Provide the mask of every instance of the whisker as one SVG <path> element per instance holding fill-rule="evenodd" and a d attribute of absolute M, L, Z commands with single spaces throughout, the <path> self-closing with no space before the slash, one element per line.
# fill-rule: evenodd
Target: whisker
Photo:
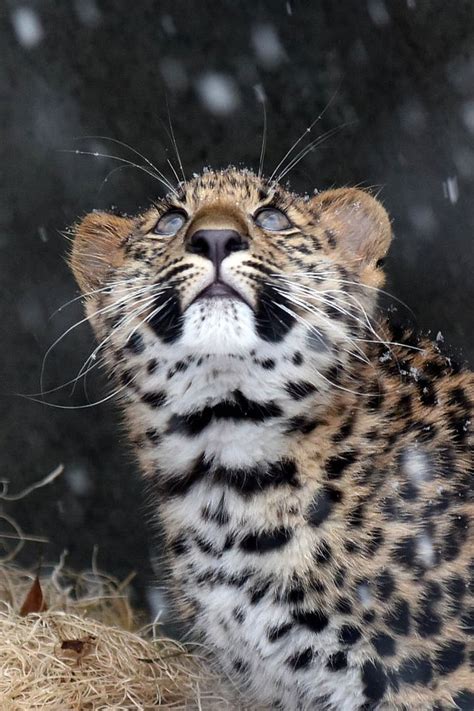
<path fill-rule="evenodd" d="M 111 176 L 118 172 L 131 168 L 135 168 L 137 166 L 133 165 L 125 164 L 126 165 L 121 165 L 111 169 L 102 181 L 98 189 L 97 193 L 98 197 L 101 193 L 105 185 L 109 180 Z"/>
<path fill-rule="evenodd" d="M 173 164 L 169 158 L 166 158 L 167 162 L 172 171 L 178 185 L 180 183 L 180 179 Z"/>
<path fill-rule="evenodd" d="M 129 294 L 123 296 L 111 305 L 108 305 L 81 319 L 70 327 L 57 338 L 47 350 L 43 359 L 40 376 L 40 391 L 43 392 L 43 386 L 45 369 L 47 360 L 52 350 L 71 332 L 82 324 L 87 322 L 92 318 L 98 315 L 112 311 L 127 301 L 135 297 L 143 287 L 137 287 Z"/>
<path fill-rule="evenodd" d="M 140 300 L 140 304 L 143 308 L 136 310 L 131 314 L 124 316 L 112 330 L 96 347 L 86 360 L 75 378 L 70 382 L 74 383 L 70 396 L 74 394 L 78 380 L 83 376 L 84 382 L 84 388 L 86 383 L 87 375 L 101 363 L 97 358 L 101 349 L 103 349 L 107 342 L 111 340 L 121 328 L 132 321 L 141 313 L 148 308 L 160 292 L 156 292 L 150 297 L 145 297 Z M 125 342 L 126 344 L 136 329 L 126 337 Z M 89 366 L 88 362 L 96 361 Z"/>
<path fill-rule="evenodd" d="M 98 360 L 88 367 L 88 363 L 96 359 L 100 351 L 105 345 L 109 341 L 115 336 L 116 332 L 127 323 L 131 322 L 138 314 L 147 309 L 150 305 L 162 291 L 160 292 L 155 292 L 150 296 L 145 296 L 137 299 L 140 309 L 133 311 L 132 314 L 128 314 L 113 328 L 108 336 L 107 336 L 99 343 L 86 360 L 75 378 L 71 381 L 74 385 L 71 395 L 73 394 L 78 380 L 82 377 L 86 377 L 88 373 L 95 368 L 98 363 Z M 125 340 L 126 344 L 133 334 L 133 331 Z"/>
<path fill-rule="evenodd" d="M 332 275 L 338 278 L 339 283 L 349 285 L 360 287 L 368 290 L 372 290 L 385 296 L 395 301 L 408 310 L 413 317 L 417 316 L 408 305 L 394 295 L 381 288 L 351 280 L 342 279 L 338 277 L 337 271 L 333 271 Z M 321 274 L 312 272 L 301 272 L 296 272 L 288 273 L 284 276 L 307 277 L 324 280 L 326 273 L 331 274 L 331 272 L 323 272 Z M 282 274 L 275 274 L 274 276 L 282 277 Z"/>
<path fill-rule="evenodd" d="M 268 181 L 271 182 L 277 173 L 281 166 L 283 166 L 286 160 L 292 153 L 304 138 L 305 136 L 310 134 L 315 125 L 320 121 L 326 112 L 329 108 L 336 96 L 339 91 L 339 86 L 330 99 L 323 110 L 311 124 L 303 132 L 290 148 L 284 156 L 280 161 L 273 171 Z"/>
<path fill-rule="evenodd" d="M 296 290 L 302 292 L 308 296 L 316 299 L 322 303 L 334 307 L 336 310 L 354 320 L 363 326 L 371 327 L 370 321 L 362 321 L 362 319 L 358 318 L 352 313 L 341 307 L 341 303 L 348 305 L 340 299 L 335 299 L 334 297 L 326 298 L 326 294 L 334 293 L 339 294 L 338 290 L 326 290 L 322 292 L 319 292 L 303 285 L 298 284 L 291 282 L 287 283 Z M 357 301 L 357 304 L 361 309 L 368 320 L 368 315 L 361 305 Z"/>
<path fill-rule="evenodd" d="M 296 305 L 305 310 L 316 315 L 328 324 L 333 328 L 337 326 L 329 317 L 320 310 L 311 308 L 309 304 L 296 297 L 288 291 L 280 291 L 277 289 L 275 290 Z M 369 364 L 370 362 L 363 350 L 357 343 L 360 339 L 347 334 L 339 327 L 339 334 L 343 339 L 349 343 L 358 351 L 358 355 L 352 351 L 343 350 L 350 355 L 355 355 L 360 360 Z"/>
<path fill-rule="evenodd" d="M 111 137 L 103 136 L 79 136 L 73 140 L 104 140 L 121 146 L 131 151 L 136 155 L 146 162 L 151 169 L 159 176 L 166 181 L 171 190 L 172 186 L 163 173 L 143 154 L 130 145 L 120 140 Z M 138 167 L 135 164 L 134 167 Z"/>
<path fill-rule="evenodd" d="M 327 131 L 312 141 L 295 156 L 291 160 L 288 164 L 278 175 L 275 182 L 279 182 L 300 162 L 305 158 L 307 154 L 311 152 L 328 139 L 342 130 L 355 122 L 346 122 Z"/>
<path fill-rule="evenodd" d="M 262 106 L 263 114 L 263 120 L 262 141 L 259 162 L 258 177 L 261 178 L 263 171 L 265 155 L 266 151 L 267 135 L 267 122 L 266 99 L 265 94 L 262 88 L 259 87 L 260 91 L 257 92 L 257 99 L 261 102 Z"/>
<path fill-rule="evenodd" d="M 184 170 L 174 131 L 171 118 L 171 114 L 167 95 L 165 95 L 169 125 L 171 136 L 172 141 L 178 162 L 179 167 L 181 172 L 184 184 L 186 182 L 186 176 Z M 178 186 L 180 182 L 178 178 L 177 184 L 178 182 Z"/>
<path fill-rule="evenodd" d="M 353 347 L 358 349 L 361 354 L 365 352 L 357 346 L 356 343 L 376 343 L 384 346 L 387 348 L 395 362 L 398 363 L 397 355 L 392 351 L 392 346 L 407 347 L 420 352 L 424 349 L 413 346 L 406 346 L 403 344 L 386 340 L 379 335 L 372 324 L 372 320 L 363 306 L 352 294 L 345 294 L 349 297 L 352 298 L 364 316 L 364 321 L 358 318 L 352 313 L 341 307 L 340 300 L 332 298 L 329 300 L 325 299 L 325 294 L 330 292 L 340 293 L 336 290 L 331 290 L 321 293 L 299 284 L 295 284 L 292 282 L 287 282 L 295 289 L 301 291 L 311 298 L 314 298 L 322 303 L 327 303 L 340 312 L 362 325 L 365 331 L 365 326 L 374 336 L 374 340 L 368 338 L 356 337 L 351 336 L 350 341 L 353 345 Z M 296 299 L 293 293 L 285 290 L 282 294 L 291 301 L 302 308 L 311 312 L 311 310 L 306 302 Z M 318 310 L 316 313 L 321 317 L 322 313 Z"/>
<path fill-rule="evenodd" d="M 50 320 L 64 309 L 73 303 L 84 298 L 91 296 L 98 293 L 105 293 L 108 291 L 112 291 L 113 287 L 121 286 L 136 280 L 136 277 L 132 277 L 134 278 L 126 279 L 116 282 L 109 282 L 107 286 L 96 289 L 88 292 L 82 293 L 78 296 L 70 300 L 63 304 L 53 312 L 49 318 Z"/>
<path fill-rule="evenodd" d="M 143 323 L 147 323 L 150 320 L 162 310 L 164 309 L 167 304 L 171 302 L 171 297 L 165 301 L 164 304 L 160 305 L 160 307 L 158 307 L 147 316 L 143 321 Z"/>
<path fill-rule="evenodd" d="M 367 342 L 379 342 L 384 345 L 388 346 L 392 345 L 402 347 L 420 352 L 422 352 L 423 348 L 402 343 L 382 339 L 374 330 L 371 317 L 370 318 L 365 309 L 354 294 L 346 292 L 343 294 L 351 299 L 363 313 L 366 319 L 367 325 L 376 338 L 376 341 L 372 341 L 368 339 L 358 339 Z M 275 274 L 274 276 L 278 277 L 291 286 L 300 290 L 304 290 L 310 295 L 316 295 L 320 300 L 324 294 L 339 294 L 339 302 L 344 303 L 340 297 L 340 292 L 337 288 L 331 289 L 325 289 L 324 292 L 319 292 L 307 286 L 286 279 L 287 275 Z M 362 284 L 359 282 L 344 280 L 339 280 L 340 282 L 368 288 L 391 296 L 389 293 L 375 287 Z M 310 276 L 313 278 L 321 278 L 319 274 L 314 274 L 302 272 L 292 274 L 296 276 Z M 335 307 L 337 307 L 335 302 L 332 297 L 331 300 L 326 302 Z M 344 311 L 345 314 L 354 319 L 356 318 L 352 313 Z"/>
<path fill-rule="evenodd" d="M 88 368 L 87 365 L 95 353 L 95 356 L 105 344 L 109 340 L 127 323 L 134 320 L 139 314 L 148 309 L 150 305 L 162 291 L 160 292 L 155 292 L 152 296 L 146 297 L 140 301 L 140 308 L 135 310 L 124 318 L 117 324 L 109 335 L 101 341 L 86 361 L 76 377 L 67 383 L 47 391 L 42 391 L 41 393 L 28 395 L 19 393 L 19 396 L 29 400 L 42 403 L 52 407 L 63 409 L 82 409 L 100 404 L 113 397 L 123 390 L 126 386 L 117 389 L 106 397 L 98 401 L 86 405 L 72 406 L 65 406 L 46 402 L 42 399 L 39 399 L 36 395 L 42 396 L 51 392 L 54 392 L 72 383 L 75 383 L 81 377 L 85 376 L 100 363 L 98 361 Z M 127 336 L 124 342 L 127 342 L 138 328 L 150 318 L 163 309 L 171 300 L 171 296 L 165 303 L 154 309 L 148 317 L 140 322 Z M 156 284 L 149 287 L 144 287 L 143 290 L 155 288 Z M 137 295 L 133 294 L 128 296 L 133 298 Z M 112 306 L 117 307 L 118 301 Z M 92 315 L 97 315 L 98 311 Z"/>
<path fill-rule="evenodd" d="M 50 403 L 38 398 L 18 393 L 18 396 L 33 402 L 37 402 L 46 406 L 66 410 L 76 410 L 85 409 L 99 405 L 111 399 L 124 390 L 128 385 L 128 383 L 120 388 L 111 393 L 107 396 L 95 402 L 82 405 L 62 405 L 55 403 Z"/>
<path fill-rule="evenodd" d="M 177 197 L 178 193 L 166 179 L 154 173 L 145 166 L 134 163 L 118 156 L 90 151 L 84 151 L 76 149 L 75 150 L 61 149 L 60 152 L 69 153 L 73 153 L 77 155 L 85 155 L 95 157 L 100 157 L 115 160 L 133 167 L 144 172 L 155 179 L 159 182 Z"/>
<path fill-rule="evenodd" d="M 345 315 L 361 325 L 364 330 L 366 326 L 373 334 L 376 338 L 381 340 L 369 321 L 365 322 L 357 317 L 352 313 L 343 308 L 338 301 L 332 298 L 327 300 L 323 295 L 315 293 L 313 294 L 309 294 L 305 292 L 309 296 L 316 299 L 324 304 L 329 305 L 340 313 Z M 367 339 L 363 339 L 359 337 L 351 337 L 352 343 L 359 342 L 366 342 Z M 308 305 L 304 302 L 298 299 L 297 305 L 308 310 Z M 295 301 L 294 296 L 289 293 L 285 293 L 285 295 Z M 368 319 L 368 316 L 364 310 L 364 312 Z M 364 352 L 360 349 L 359 349 L 360 353 Z M 330 317 L 327 321 L 331 322 Z"/>
<path fill-rule="evenodd" d="M 328 378 L 316 368 L 315 368 L 317 375 L 331 385 L 331 386 L 341 390 L 355 395 L 369 397 L 375 393 L 364 393 L 360 391 L 355 391 L 344 387 L 332 381 Z M 283 304 L 279 304 L 278 302 L 274 302 L 276 306 L 277 306 L 283 310 L 287 313 L 291 315 L 297 320 L 304 325 L 311 328 L 311 324 L 305 319 L 295 312 L 287 307 Z"/>

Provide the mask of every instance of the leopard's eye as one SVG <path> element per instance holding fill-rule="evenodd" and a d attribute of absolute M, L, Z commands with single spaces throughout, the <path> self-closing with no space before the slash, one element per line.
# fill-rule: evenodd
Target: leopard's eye
<path fill-rule="evenodd" d="M 185 213 L 179 210 L 170 210 L 159 219 L 153 231 L 157 234 L 168 235 L 173 236 L 182 228 L 186 221 L 187 217 Z"/>
<path fill-rule="evenodd" d="M 263 208 L 258 211 L 254 217 L 256 224 L 266 230 L 279 232 L 278 231 L 285 231 L 293 226 L 287 216 L 281 211 L 275 208 Z"/>

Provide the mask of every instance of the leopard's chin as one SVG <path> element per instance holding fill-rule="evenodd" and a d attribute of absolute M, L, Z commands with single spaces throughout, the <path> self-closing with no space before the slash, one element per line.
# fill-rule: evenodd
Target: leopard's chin
<path fill-rule="evenodd" d="M 247 355 L 251 349 L 257 347 L 259 339 L 256 332 L 253 312 L 245 301 L 230 296 L 204 297 L 193 302 L 186 310 L 184 316 L 182 336 L 180 342 L 183 347 L 201 355 L 213 354 L 218 355 Z"/>

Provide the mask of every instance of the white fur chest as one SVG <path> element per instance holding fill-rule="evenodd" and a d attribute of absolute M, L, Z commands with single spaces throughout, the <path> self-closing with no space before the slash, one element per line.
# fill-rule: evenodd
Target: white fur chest
<path fill-rule="evenodd" d="M 147 344 L 134 356 L 133 384 L 127 391 L 127 412 L 144 471 L 157 492 L 157 504 L 170 546 L 173 577 L 180 594 L 195 611 L 194 628 L 206 645 L 214 651 L 224 671 L 242 687 L 252 703 L 287 709 L 325 708 L 352 711 L 363 703 L 362 684 L 349 658 L 344 668 L 344 688 L 351 687 L 350 699 L 342 689 L 339 670 L 328 670 L 331 658 L 340 651 L 336 625 L 321 612 L 320 630 L 315 635 L 300 612 L 294 580 L 297 570 L 306 569 L 311 558 L 311 537 L 301 514 L 309 493 L 303 491 L 295 476 L 293 423 L 303 421 L 316 411 L 314 392 L 321 406 L 324 402 L 324 382 L 313 383 L 315 362 L 328 360 L 327 352 L 311 352 L 306 361 L 300 356 L 305 347 L 306 331 L 296 328 L 289 343 L 262 344 L 248 353 L 229 356 L 191 354 L 191 347 L 164 348 L 159 358 L 151 359 Z"/>
<path fill-rule="evenodd" d="M 341 648 L 338 638 L 338 624 L 321 619 L 321 629 L 317 635 L 306 626 L 297 613 L 300 591 L 294 583 L 295 571 L 301 568 L 310 553 L 307 532 L 303 527 L 295 530 L 290 540 L 282 546 L 267 541 L 269 550 L 259 550 L 252 537 L 265 523 L 265 513 L 256 502 L 246 501 L 225 488 L 201 482 L 186 497 L 167 502 L 162 511 L 166 526 L 180 532 L 171 539 L 173 574 L 181 595 L 196 611 L 193 623 L 199 639 L 212 650 L 224 672 L 244 691 L 244 698 L 254 704 L 263 704 L 282 709 L 339 709 L 352 711 L 363 705 L 364 698 L 360 675 L 349 659 L 343 670 L 328 669 L 330 659 L 336 658 Z M 294 496 L 294 505 L 298 506 L 298 497 Z"/>

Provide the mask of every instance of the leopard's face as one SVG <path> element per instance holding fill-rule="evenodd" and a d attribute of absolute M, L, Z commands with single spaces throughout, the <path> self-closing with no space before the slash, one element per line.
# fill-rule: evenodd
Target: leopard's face
<path fill-rule="evenodd" d="M 390 226 L 382 206 L 366 193 L 356 190 L 333 190 L 308 199 L 289 192 L 246 171 L 230 169 L 222 172 L 206 172 L 185 184 L 136 218 L 120 218 L 102 213 L 92 213 L 77 227 L 71 265 L 83 290 L 88 296 L 88 313 L 100 338 L 113 342 L 115 349 L 126 348 L 144 333 L 148 346 L 155 344 L 156 355 L 173 353 L 178 361 L 189 358 L 252 359 L 270 364 L 275 357 L 287 360 L 304 358 L 310 368 L 315 389 L 332 380 L 340 367 L 361 356 L 378 287 L 384 282 L 380 264 L 390 242 Z"/>

